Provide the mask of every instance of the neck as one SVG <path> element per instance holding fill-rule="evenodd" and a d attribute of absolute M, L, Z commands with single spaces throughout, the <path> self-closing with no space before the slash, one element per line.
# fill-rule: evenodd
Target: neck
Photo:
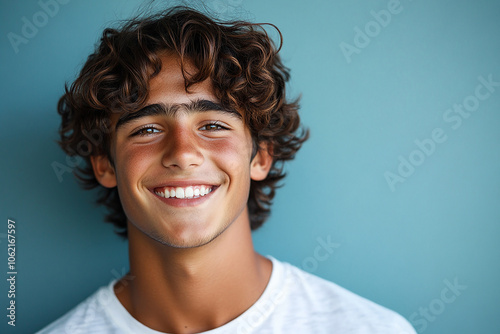
<path fill-rule="evenodd" d="M 130 273 L 131 277 L 121 290 L 115 287 L 117 297 L 131 315 L 146 326 L 162 332 L 195 333 L 219 327 L 237 317 L 257 301 L 267 285 L 271 272 L 271 262 L 255 252 L 253 247 L 249 223 L 235 221 L 230 227 L 210 243 L 196 248 L 181 249 L 163 245 L 151 239 L 129 223 L 129 243 Z"/>

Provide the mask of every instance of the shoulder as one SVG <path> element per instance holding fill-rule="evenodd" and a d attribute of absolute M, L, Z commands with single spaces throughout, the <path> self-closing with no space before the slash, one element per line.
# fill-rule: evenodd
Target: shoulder
<path fill-rule="evenodd" d="M 358 295 L 336 284 L 306 272 L 290 264 L 274 260 L 277 266 L 281 266 L 285 278 L 287 305 L 297 317 L 304 317 L 313 318 L 317 321 L 325 323 L 334 328 L 336 332 L 353 333 L 416 334 L 409 322 L 397 313 Z"/>
<path fill-rule="evenodd" d="M 114 323 L 111 318 L 110 313 L 110 307 L 112 310 L 114 303 L 114 295 L 112 292 L 112 284 L 102 287 L 89 297 L 63 316 L 40 331 L 35 334 L 60 334 L 109 333 L 109 330 L 114 327 Z"/>

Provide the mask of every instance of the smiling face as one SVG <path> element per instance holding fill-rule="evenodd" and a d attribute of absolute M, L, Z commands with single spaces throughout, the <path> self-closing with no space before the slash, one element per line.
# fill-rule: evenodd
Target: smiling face
<path fill-rule="evenodd" d="M 252 160 L 252 140 L 250 132 L 241 115 L 234 111 L 228 111 L 221 107 L 213 92 L 211 82 L 207 80 L 193 86 L 186 92 L 178 58 L 165 54 L 162 58 L 162 71 L 150 81 L 150 90 L 146 107 L 132 114 L 111 120 L 115 126 L 110 153 L 114 162 L 113 168 L 105 156 L 93 157 L 92 162 L 96 177 L 103 186 L 110 187 L 117 186 L 121 202 L 129 222 L 140 231 L 155 240 L 167 245 L 184 248 L 201 246 L 213 240 L 232 224 L 249 224 L 247 205 L 251 179 L 262 180 L 267 176 L 272 160 L 266 150 L 260 150 Z"/>

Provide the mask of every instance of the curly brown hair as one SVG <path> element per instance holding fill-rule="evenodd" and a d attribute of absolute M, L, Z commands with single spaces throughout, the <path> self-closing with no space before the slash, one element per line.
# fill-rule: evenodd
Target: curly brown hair
<path fill-rule="evenodd" d="M 283 163 L 292 159 L 308 136 L 308 131 L 300 125 L 298 100 L 286 101 L 285 85 L 289 78 L 289 70 L 283 64 L 278 53 L 281 47 L 281 32 L 273 25 L 280 35 L 280 47 L 276 47 L 261 24 L 240 21 L 220 22 L 190 8 L 176 7 L 147 17 L 137 17 L 126 22 L 118 29 L 106 28 L 95 51 L 89 56 L 78 77 L 59 100 L 58 111 L 62 118 L 60 130 L 60 145 L 68 155 L 83 158 L 85 165 L 76 169 L 75 174 L 85 189 L 100 187 L 97 203 L 106 205 L 109 210 L 106 220 L 116 226 L 118 234 L 127 237 L 127 220 L 119 198 L 117 188 L 105 188 L 98 183 L 90 162 L 90 156 L 106 155 L 112 161 L 109 151 L 111 127 L 110 122 L 110 113 L 133 113 L 146 105 L 149 88 L 149 80 L 161 71 L 160 53 L 167 50 L 180 57 L 186 92 L 193 85 L 208 78 L 212 81 L 216 96 L 224 107 L 241 112 L 252 136 L 254 156 L 261 143 L 267 143 L 274 162 L 267 178 L 261 181 L 251 181 L 248 203 L 249 215 L 252 231 L 261 226 L 270 214 L 270 207 L 279 181 L 284 178 Z M 188 61 L 195 66 L 196 73 L 188 73 L 184 68 Z"/>

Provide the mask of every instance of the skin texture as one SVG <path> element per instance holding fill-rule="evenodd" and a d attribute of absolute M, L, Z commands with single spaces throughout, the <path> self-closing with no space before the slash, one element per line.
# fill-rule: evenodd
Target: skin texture
<path fill-rule="evenodd" d="M 271 262 L 255 252 L 253 247 L 247 208 L 250 180 L 263 180 L 271 167 L 272 159 L 265 147 L 252 159 L 252 137 L 242 118 L 228 112 L 215 110 L 202 111 L 187 109 L 184 105 L 203 100 L 217 103 L 209 79 L 193 86 L 186 92 L 178 58 L 165 52 L 162 56 L 162 72 L 150 81 L 148 104 L 160 104 L 179 107 L 173 113 L 163 113 L 136 118 L 120 125 L 112 135 L 111 154 L 114 164 L 109 163 L 107 156 L 92 157 L 92 163 L 97 180 L 105 187 L 118 187 L 121 201 L 128 219 L 130 274 L 133 278 L 115 286 L 116 296 L 133 317 L 145 325 L 158 331 L 172 333 L 195 333 L 219 327 L 237 317 L 257 301 L 268 283 L 272 268 Z M 198 200 L 162 200 L 153 190 L 165 185 L 203 185 L 214 186 L 214 192 Z M 117 125 L 119 116 L 113 116 L 112 123 Z"/>

